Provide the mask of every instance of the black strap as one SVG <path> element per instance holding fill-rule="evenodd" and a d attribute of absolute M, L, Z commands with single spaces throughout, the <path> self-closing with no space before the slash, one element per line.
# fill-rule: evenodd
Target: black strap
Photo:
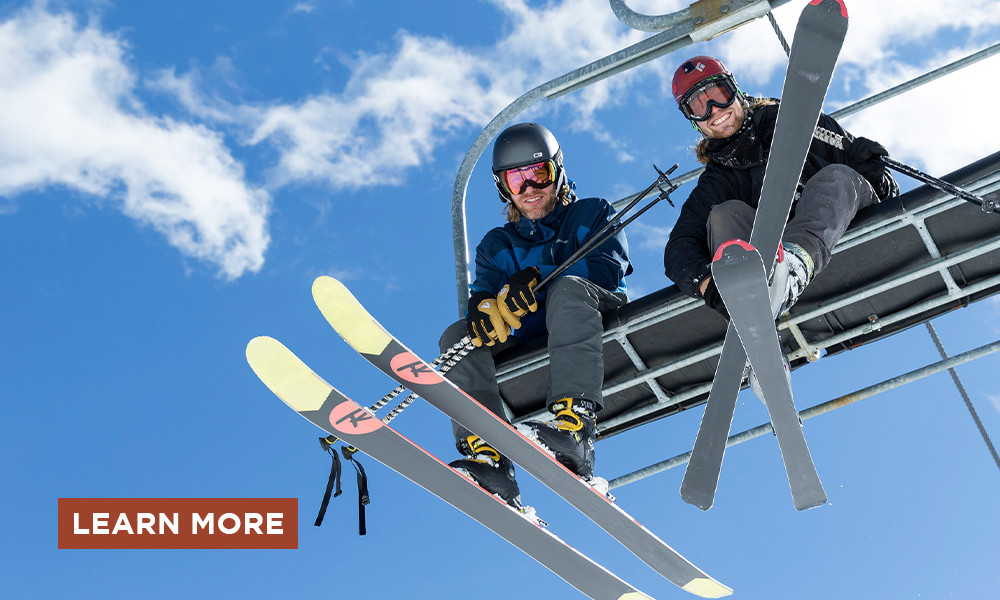
<path fill-rule="evenodd" d="M 324 450 L 332 456 L 332 465 L 326 488 L 320 508 L 313 526 L 319 526 L 322 524 L 334 487 L 336 488 L 336 492 L 332 494 L 333 498 L 341 495 L 342 491 L 340 483 L 341 471 L 341 462 L 336 450 L 333 449 L 332 442 L 327 438 L 320 437 L 320 443 Z"/>
<path fill-rule="evenodd" d="M 349 460 L 354 466 L 357 473 L 357 477 L 359 500 L 359 535 L 367 535 L 366 524 L 365 506 L 370 503 L 370 500 L 367 483 L 367 477 L 364 468 L 353 456 L 359 449 L 344 445 L 341 450 L 345 459 Z"/>

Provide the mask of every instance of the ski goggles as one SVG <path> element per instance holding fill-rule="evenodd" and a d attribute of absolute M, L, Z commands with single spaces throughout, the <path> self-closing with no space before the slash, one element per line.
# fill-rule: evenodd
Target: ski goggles
<path fill-rule="evenodd" d="M 705 121 L 710 117 L 713 105 L 723 109 L 731 105 L 738 96 L 738 91 L 728 78 L 711 79 L 688 93 L 681 101 L 680 108 L 685 117 L 693 121 Z"/>
<path fill-rule="evenodd" d="M 499 178 L 502 185 L 511 195 L 523 194 L 529 184 L 536 189 L 543 189 L 552 184 L 554 180 L 555 168 L 552 161 L 544 161 L 506 170 L 501 172 Z"/>

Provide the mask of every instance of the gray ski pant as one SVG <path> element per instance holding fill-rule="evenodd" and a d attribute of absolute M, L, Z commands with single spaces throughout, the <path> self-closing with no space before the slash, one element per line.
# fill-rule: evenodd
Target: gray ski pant
<path fill-rule="evenodd" d="M 585 279 L 574 276 L 562 276 L 551 283 L 546 293 L 545 316 L 550 364 L 547 404 L 569 397 L 590 400 L 598 406 L 598 410 L 603 407 L 602 389 L 604 374 L 602 337 L 603 331 L 602 313 L 616 309 L 627 301 L 626 294 L 609 291 Z M 520 344 L 522 340 L 511 336 L 505 343 L 473 349 L 447 373 L 445 376 L 494 413 L 510 422 L 508 410 L 500 394 L 496 379 L 495 354 Z M 466 320 L 462 319 L 448 327 L 440 338 L 439 345 L 442 353 L 468 334 Z M 465 439 L 471 432 L 453 421 L 453 431 L 456 440 Z"/>
<path fill-rule="evenodd" d="M 855 171 L 846 165 L 834 164 L 823 168 L 807 182 L 794 208 L 794 216 L 787 223 L 782 238 L 783 242 L 795 243 L 805 249 L 813 259 L 816 275 L 829 263 L 834 245 L 839 240 L 858 211 L 879 201 L 870 184 Z M 725 242 L 734 239 L 749 240 L 755 214 L 755 209 L 741 200 L 730 200 L 714 207 L 710 214 L 707 226 L 710 249 L 713 255 L 719 246 Z"/>

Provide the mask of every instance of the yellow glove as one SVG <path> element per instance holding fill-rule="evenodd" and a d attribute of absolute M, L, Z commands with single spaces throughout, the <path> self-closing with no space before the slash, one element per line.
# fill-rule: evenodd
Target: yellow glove
<path fill-rule="evenodd" d="M 475 347 L 492 346 L 497 342 L 504 343 L 507 339 L 511 331 L 510 327 L 504 320 L 498 307 L 497 299 L 493 297 L 487 292 L 476 292 L 470 299 L 470 304 L 467 315 L 467 325 L 468 333 Z"/>
<path fill-rule="evenodd" d="M 506 285 L 502 288 L 497 300 L 502 318 L 513 330 L 521 327 L 520 317 L 537 310 L 538 304 L 533 291 L 539 280 L 540 272 L 537 267 L 530 267 L 513 274 Z"/>

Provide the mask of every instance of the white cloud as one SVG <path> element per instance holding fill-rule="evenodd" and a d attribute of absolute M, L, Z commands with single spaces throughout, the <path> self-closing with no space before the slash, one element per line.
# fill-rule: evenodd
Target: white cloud
<path fill-rule="evenodd" d="M 397 48 L 391 53 L 360 55 L 348 65 L 353 74 L 342 92 L 315 95 L 291 105 L 274 105 L 264 109 L 250 142 L 277 145 L 282 157 L 271 175 L 274 186 L 303 181 L 321 181 L 337 189 L 370 186 L 372 181 L 391 184 L 402 182 L 407 168 L 429 163 L 436 148 L 453 138 L 457 131 L 481 128 L 506 105 L 531 88 L 641 39 L 645 34 L 624 29 L 602 0 L 555 3 L 541 9 L 530 8 L 523 0 L 493 0 L 510 22 L 510 31 L 494 47 L 462 48 L 443 40 L 401 32 L 396 35 Z M 593 113 L 621 98 L 630 80 L 627 76 L 610 83 L 591 87 L 568 102 L 580 116 L 576 127 L 590 130 L 617 150 L 623 161 L 631 159 L 626 149 L 601 130 Z"/>
<path fill-rule="evenodd" d="M 313 96 L 295 105 L 278 105 L 265 109 L 250 143 L 271 142 L 281 150 L 281 160 L 273 174 L 274 185 L 300 181 L 322 181 L 338 189 L 370 186 L 372 182 L 395 183 L 402 181 L 405 168 L 420 165 L 431 160 L 433 150 L 459 128 L 488 121 L 506 94 L 481 84 L 491 76 L 485 65 L 468 53 L 444 41 L 401 34 L 397 38 L 400 46 L 394 55 L 361 55 L 351 66 L 354 73 L 342 93 Z"/>
<path fill-rule="evenodd" d="M 142 85 L 174 96 L 198 124 L 148 115 L 134 93 L 138 78 L 127 65 L 123 41 L 93 25 L 81 28 L 66 14 L 49 14 L 42 4 L 16 14 L 0 26 L 0 173 L 0 195 L 46 185 L 62 185 L 115 201 L 129 215 L 160 230 L 184 253 L 214 263 L 229 278 L 260 267 L 267 244 L 266 221 L 270 198 L 266 191 L 247 183 L 242 166 L 233 159 L 222 136 L 207 125 L 223 128 L 240 143 L 273 147 L 279 157 L 267 172 L 270 189 L 303 182 L 322 183 L 334 190 L 403 183 L 408 170 L 432 162 L 438 147 L 485 125 L 498 111 L 528 90 L 651 35 L 622 26 L 604 0 L 553 1 L 540 6 L 521 0 L 490 0 L 504 16 L 502 37 L 495 44 L 479 47 L 459 46 L 447 40 L 398 32 L 392 49 L 381 53 L 361 53 L 344 61 L 351 74 L 343 89 L 310 95 L 290 103 L 232 104 L 205 90 L 197 69 L 178 76 L 169 67 Z M 960 11 L 936 1 L 885 0 L 851 3 L 852 25 L 834 83 L 856 100 L 978 48 L 986 30 L 995 34 L 1000 17 L 991 0 L 967 0 Z M 853 132 L 881 140 L 895 156 L 934 172 L 946 171 L 987 154 L 1000 122 L 977 121 L 974 131 L 942 103 L 972 77 L 982 98 L 994 97 L 995 59 L 844 122 Z M 667 95 L 674 64 L 692 53 L 712 53 L 724 58 L 752 94 L 782 71 L 786 60 L 765 18 L 706 43 L 686 48 L 637 72 L 632 70 L 551 103 L 535 104 L 516 120 L 537 118 L 540 112 L 556 110 L 572 114 L 575 129 L 588 131 L 625 161 L 634 159 L 627 142 L 603 129 L 599 112 L 624 100 L 652 78 Z M 668 14 L 688 5 L 688 1 L 635 0 L 630 8 L 644 14 Z M 941 41 L 958 30 L 966 47 L 952 47 L 912 64 L 913 49 L 950 45 Z M 791 35 L 801 4 L 788 2 L 776 14 L 786 34 Z M 293 9 L 315 5 L 301 1 Z M 650 241 L 663 233 L 648 232 Z"/>
<path fill-rule="evenodd" d="M 944 174 L 1000 150 L 1000 120 L 977 118 L 979 100 L 1000 95 L 1000 82 L 996 82 L 996 73 L 1000 71 L 1000 57 L 995 56 L 964 69 L 960 73 L 949 75 L 844 120 L 845 126 L 855 133 L 880 140 L 896 159 L 939 175 Z M 928 64 L 928 68 L 939 66 L 947 61 L 936 60 Z M 972 86 L 968 85 L 970 81 L 977 82 Z"/>
<path fill-rule="evenodd" d="M 650 34 L 630 30 L 617 20 L 604 0 L 551 2 L 539 7 L 522 0 L 490 0 L 506 17 L 505 36 L 490 48 L 458 47 L 447 41 L 399 32 L 393 52 L 360 56 L 349 65 L 353 75 L 343 91 L 312 96 L 294 104 L 268 106 L 252 137 L 253 143 L 273 142 L 283 156 L 273 174 L 275 185 L 296 181 L 322 181 L 336 188 L 352 188 L 376 181 L 393 184 L 403 181 L 407 168 L 431 162 L 434 150 L 453 137 L 457 130 L 481 127 L 503 107 L 532 88 L 636 42 Z M 944 32 L 980 33 L 1000 22 L 1000 12 L 994 10 L 992 0 L 969 0 L 960 11 L 936 1 L 885 0 L 851 3 L 851 26 L 834 85 L 847 86 L 857 100 L 943 62 L 946 57 L 934 57 L 919 65 L 906 62 L 912 50 Z M 922 156 L 923 167 L 945 169 L 983 155 L 982 149 L 963 142 L 967 134 L 946 120 L 926 129 L 912 126 L 927 119 L 927 109 L 950 83 L 924 89 L 902 109 L 892 104 L 872 111 L 868 121 L 852 120 L 850 126 L 885 143 L 895 155 L 909 159 Z M 723 57 L 751 94 L 784 70 L 786 58 L 765 18 L 702 45 L 685 48 L 672 57 L 708 51 Z M 571 110 L 575 129 L 590 131 L 596 140 L 616 151 L 622 161 L 633 160 L 626 140 L 619 140 L 602 128 L 599 112 L 622 101 L 636 87 L 637 73 L 630 71 L 560 99 L 559 110 Z M 687 6 L 687 2 L 635 1 L 628 5 L 639 14 L 668 14 Z M 775 12 L 785 35 L 791 36 L 802 5 L 789 2 Z M 652 63 L 642 76 L 660 78 L 660 88 L 666 93 L 673 70 L 670 58 Z M 516 119 L 536 118 L 536 112 L 552 109 L 538 103 Z M 928 129 L 943 132 L 932 143 L 917 134 Z M 952 59 L 972 49 L 951 48 Z"/>
<path fill-rule="evenodd" d="M 994 0 L 965 0 L 959 10 L 954 5 L 933 0 L 881 0 L 877 2 L 849 2 L 850 20 L 848 35 L 837 65 L 831 96 L 847 93 L 853 103 L 972 53 L 995 40 L 996 27 L 1000 24 L 1000 15 Z M 853 133 L 881 141 L 895 158 L 941 175 L 1000 149 L 995 141 L 1000 135 L 1000 120 L 978 119 L 974 125 L 963 123 L 962 110 L 970 109 L 973 103 L 955 112 L 948 100 L 974 80 L 977 97 L 992 98 L 1000 89 L 996 74 L 1000 69 L 1000 58 L 994 57 L 841 121 Z M 782 72 L 787 60 L 768 21 L 761 19 L 718 40 L 713 46 L 750 94 L 765 92 L 760 86 Z M 785 37 L 792 37 L 801 6 L 790 2 L 774 12 Z M 937 46 L 944 47 L 916 63 L 911 58 Z M 843 105 L 827 103 L 828 112 Z M 777 90 L 768 88 L 767 93 L 777 94 Z"/>
<path fill-rule="evenodd" d="M 629 225 L 628 238 L 631 247 L 640 249 L 661 251 L 665 247 L 671 231 L 673 227 L 661 227 L 650 225 L 637 219 Z"/>
<path fill-rule="evenodd" d="M 228 279 L 260 268 L 268 241 L 266 218 L 271 198 L 265 191 L 247 185 L 242 166 L 233 159 L 220 135 L 204 127 L 147 114 L 134 94 L 137 79 L 126 63 L 126 49 L 121 39 L 100 31 L 96 25 L 80 26 L 70 14 L 50 14 L 41 3 L 20 11 L 0 24 L 0 166 L 0 195 L 9 197 L 29 189 L 62 186 L 111 202 L 128 216 L 159 231 L 185 255 L 211 263 Z"/>
<path fill-rule="evenodd" d="M 192 116 L 207 122 L 212 122 L 225 125 L 240 125 L 256 118 L 260 111 L 252 105 L 234 105 L 220 98 L 215 94 L 206 91 L 201 70 L 193 70 L 178 77 L 174 68 L 167 68 L 146 80 L 145 87 L 150 90 L 171 96 Z M 214 79 L 223 80 L 227 85 L 236 86 L 232 83 L 234 68 L 230 59 L 219 57 L 209 69 Z"/>
<path fill-rule="evenodd" d="M 966 56 L 995 41 L 996 27 L 1000 25 L 1000 15 L 994 0 L 964 0 L 960 9 L 949 3 L 923 1 L 883 0 L 852 5 L 851 29 L 841 60 L 841 79 L 852 85 L 853 100 L 862 99 Z M 1000 149 L 1000 120 L 974 118 L 976 98 L 993 98 L 1000 92 L 1000 82 L 995 75 L 1000 69 L 1000 57 L 994 56 L 897 97 L 844 120 L 845 126 L 861 135 L 877 139 L 887 147 L 895 158 L 937 174 L 942 175 Z M 936 38 L 952 40 L 916 63 L 909 59 L 915 47 L 934 48 Z"/>

